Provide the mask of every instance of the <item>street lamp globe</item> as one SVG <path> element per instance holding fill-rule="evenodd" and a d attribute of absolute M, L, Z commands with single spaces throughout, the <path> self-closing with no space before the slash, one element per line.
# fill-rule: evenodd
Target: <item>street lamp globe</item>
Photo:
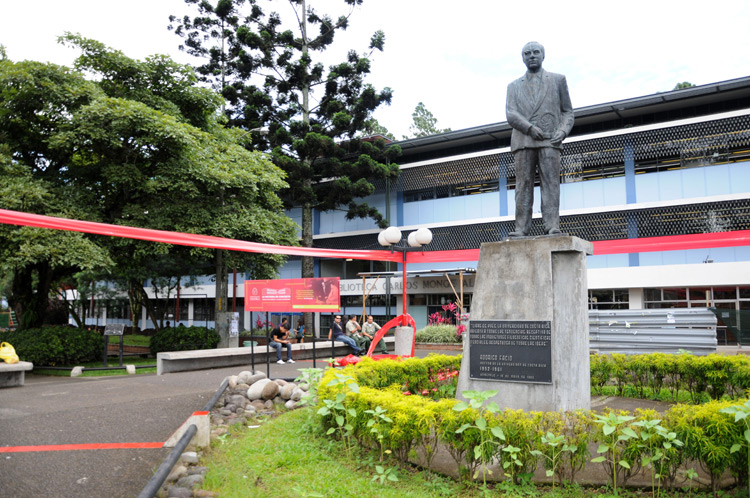
<path fill-rule="evenodd" d="M 414 238 L 418 245 L 425 245 L 430 244 L 433 238 L 433 234 L 428 228 L 423 227 L 414 232 L 413 231 Z"/>
<path fill-rule="evenodd" d="M 383 245 L 388 245 L 397 244 L 401 240 L 402 236 L 401 231 L 397 227 L 391 226 L 386 229 L 382 232 L 383 238 L 387 243 Z"/>
<path fill-rule="evenodd" d="M 410 233 L 407 238 L 408 245 L 411 247 L 418 247 L 422 245 L 417 241 L 416 236 L 417 232 L 416 231 Z"/>

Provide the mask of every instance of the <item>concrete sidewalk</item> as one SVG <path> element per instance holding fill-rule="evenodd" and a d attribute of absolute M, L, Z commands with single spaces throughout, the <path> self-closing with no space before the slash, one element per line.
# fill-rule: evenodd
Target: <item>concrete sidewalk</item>
<path fill-rule="evenodd" d="M 201 410 L 215 392 L 225 377 L 252 368 L 246 365 L 218 369 L 174 373 L 163 376 L 152 374 L 111 377 L 55 377 L 26 375 L 26 386 L 0 389 L 0 447 L 35 446 L 37 451 L 0 452 L 0 495 L 21 497 L 42 496 L 130 498 L 137 495 L 169 451 L 165 449 L 122 449 L 55 451 L 41 451 L 52 445 L 71 444 L 164 442 L 195 411 Z M 264 373 L 268 370 L 271 378 L 297 378 L 300 369 L 313 367 L 313 360 L 297 360 L 295 364 L 256 363 L 255 369 Z M 432 352 L 454 354 L 458 351 L 417 350 L 417 355 L 422 357 Z M 316 362 L 318 368 L 326 368 L 326 357 Z"/>

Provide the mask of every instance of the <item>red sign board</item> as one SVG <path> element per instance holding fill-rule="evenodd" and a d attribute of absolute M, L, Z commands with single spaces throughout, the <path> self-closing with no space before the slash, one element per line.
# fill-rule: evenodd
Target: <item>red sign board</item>
<path fill-rule="evenodd" d="M 276 312 L 292 311 L 303 312 L 340 312 L 340 279 L 336 277 L 328 277 L 326 278 L 264 280 L 245 281 L 245 311 Z"/>

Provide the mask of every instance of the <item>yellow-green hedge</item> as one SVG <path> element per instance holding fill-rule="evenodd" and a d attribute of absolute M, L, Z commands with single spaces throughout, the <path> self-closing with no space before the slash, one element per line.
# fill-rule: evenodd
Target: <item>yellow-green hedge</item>
<path fill-rule="evenodd" d="M 478 429 L 468 429 L 457 435 L 456 430 L 464 424 L 474 422 L 479 413 L 470 408 L 460 412 L 454 411 L 455 399 L 432 400 L 418 395 L 405 396 L 402 390 L 408 378 L 411 386 L 427 386 L 433 373 L 459 367 L 460 358 L 453 356 L 431 356 L 425 359 L 410 359 L 402 362 L 386 360 L 378 362 L 368 359 L 342 369 L 329 369 L 323 377 L 318 393 L 320 400 L 333 399 L 344 389 L 346 393 L 345 405 L 358 415 L 349 420 L 353 427 L 353 434 L 362 445 L 379 448 L 379 442 L 367 423 L 369 419 L 365 411 L 381 407 L 392 420 L 392 424 L 381 424 L 382 445 L 404 460 L 415 451 L 428 465 L 436 443 L 443 443 L 455 459 L 459 475 L 470 475 L 479 463 L 474 458 L 473 448 L 480 440 Z M 729 468 L 740 482 L 747 482 L 747 465 L 743 425 L 735 423 L 733 417 L 719 412 L 721 408 L 745 402 L 713 401 L 700 406 L 676 405 L 663 415 L 647 410 L 636 410 L 634 421 L 660 419 L 663 427 L 676 433 L 685 446 L 672 448 L 662 470 L 665 485 L 674 484 L 677 468 L 687 461 L 695 461 L 709 473 L 715 486 L 720 475 Z M 579 449 L 576 453 L 564 453 L 556 475 L 571 481 L 590 461 L 589 446 L 595 447 L 604 441 L 602 426 L 595 422 L 592 412 L 581 410 L 574 413 L 546 412 L 525 412 L 521 410 L 506 410 L 495 415 L 487 413 L 488 427 L 501 426 L 507 440 L 500 444 L 494 454 L 501 462 L 504 454 L 500 449 L 507 443 L 520 448 L 524 471 L 533 471 L 537 464 L 537 457 L 531 454 L 534 449 L 548 455 L 550 448 L 541 443 L 541 438 L 548 432 L 565 435 L 569 444 L 576 444 Z M 645 450 L 639 439 L 621 442 L 623 452 L 636 473 Z M 338 374 L 353 377 L 359 386 L 358 392 L 328 384 Z M 334 426 L 331 416 L 321 418 L 326 429 Z M 743 445 L 743 451 L 729 453 L 733 444 Z M 629 425 L 640 436 L 640 427 Z M 620 483 L 629 476 L 623 473 Z"/>
<path fill-rule="evenodd" d="M 750 359 L 743 355 L 724 355 L 712 354 L 704 356 L 696 356 L 689 354 L 676 354 L 652 353 L 637 355 L 613 354 L 609 355 L 597 354 L 591 356 L 591 384 L 593 392 L 600 393 L 603 386 L 613 383 L 618 387 L 618 394 L 622 395 L 626 386 L 633 386 L 637 394 L 642 397 L 646 388 L 657 394 L 664 388 L 668 389 L 676 402 L 680 391 L 688 392 L 692 401 L 697 404 L 706 395 L 713 399 L 721 399 L 723 395 L 738 396 L 743 395 L 750 387 Z"/>

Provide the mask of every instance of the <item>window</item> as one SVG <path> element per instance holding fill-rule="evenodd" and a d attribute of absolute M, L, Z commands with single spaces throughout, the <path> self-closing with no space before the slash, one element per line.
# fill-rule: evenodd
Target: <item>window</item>
<path fill-rule="evenodd" d="M 629 309 L 629 291 L 626 289 L 598 289 L 589 291 L 589 309 L 598 309 L 602 310 L 611 309 Z"/>

